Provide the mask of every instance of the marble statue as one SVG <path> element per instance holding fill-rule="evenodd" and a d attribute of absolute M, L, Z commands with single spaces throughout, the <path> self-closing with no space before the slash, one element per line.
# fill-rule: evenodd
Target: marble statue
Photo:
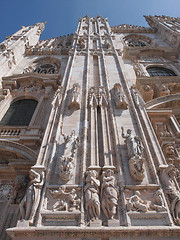
<path fill-rule="evenodd" d="M 165 194 L 167 194 L 169 201 L 171 205 L 171 212 L 173 217 L 176 224 L 180 225 L 180 192 L 177 187 L 175 183 L 175 179 L 179 172 L 175 167 L 173 164 L 170 164 L 161 169 L 161 179 L 162 183 L 165 188 Z"/>
<path fill-rule="evenodd" d="M 101 190 L 101 200 L 102 198 L 101 204 L 103 211 L 107 219 L 113 219 L 116 213 L 117 204 L 118 198 L 118 192 L 116 186 L 115 188 L 116 180 L 114 176 L 114 171 L 110 169 L 105 170 L 102 175 L 103 179 Z"/>
<path fill-rule="evenodd" d="M 150 205 L 151 209 L 155 210 L 159 212 L 165 211 L 167 210 L 165 206 L 164 201 L 162 197 L 162 194 L 160 190 L 158 190 L 154 193 L 153 200 Z"/>
<path fill-rule="evenodd" d="M 122 92 L 122 88 L 120 84 L 116 83 L 115 85 L 114 83 L 114 98 L 115 104 L 117 109 L 127 109 L 128 104 L 127 103 L 125 94 Z"/>
<path fill-rule="evenodd" d="M 122 137 L 125 138 L 125 142 L 127 146 L 128 154 L 129 158 L 131 158 L 135 156 L 142 156 L 142 154 L 144 149 L 141 141 L 139 137 L 135 136 L 132 135 L 132 131 L 131 129 L 127 129 L 127 133 L 125 136 L 124 132 L 124 128 L 122 127 L 121 126 L 122 132 Z"/>
<path fill-rule="evenodd" d="M 63 156 L 61 157 L 60 158 L 59 167 L 60 175 L 61 179 L 65 181 L 66 181 L 70 180 L 73 174 L 74 165 L 73 158 L 71 157 L 67 157 Z"/>
<path fill-rule="evenodd" d="M 64 151 L 63 156 L 66 157 L 71 157 L 73 158 L 75 154 L 75 152 L 77 148 L 79 141 L 79 136 L 78 138 L 75 134 L 75 130 L 72 130 L 70 135 L 66 135 L 62 133 L 62 125 L 61 128 L 61 133 L 64 138 Z"/>
<path fill-rule="evenodd" d="M 100 209 L 99 192 L 100 182 L 97 178 L 98 174 L 96 170 L 90 170 L 88 171 L 87 172 L 87 176 L 85 181 L 86 183 L 84 187 L 85 195 L 85 206 L 88 213 L 89 217 L 92 221 L 98 219 L 100 215 Z"/>
<path fill-rule="evenodd" d="M 108 103 L 106 93 L 104 87 L 100 86 L 98 89 L 98 104 L 100 107 L 104 107 L 108 106 Z"/>
<path fill-rule="evenodd" d="M 130 211 L 134 211 L 147 212 L 148 210 L 148 206 L 147 201 L 142 200 L 140 197 L 140 193 L 139 191 L 135 191 L 135 194 L 132 196 L 130 198 L 127 204 L 127 210 Z"/>
<path fill-rule="evenodd" d="M 40 198 L 40 194 L 42 187 L 44 183 L 44 179 L 45 175 L 43 170 L 41 168 L 40 171 L 37 169 L 35 170 L 31 168 L 29 175 L 30 182 L 25 195 L 19 205 L 20 209 L 21 217 L 23 220 L 29 220 L 29 224 L 33 224 L 33 220 L 39 203 Z"/>
<path fill-rule="evenodd" d="M 69 106 L 70 109 L 74 108 L 76 109 L 80 109 L 80 85 L 78 83 L 74 83 L 73 86 L 71 93 L 71 96 Z"/>

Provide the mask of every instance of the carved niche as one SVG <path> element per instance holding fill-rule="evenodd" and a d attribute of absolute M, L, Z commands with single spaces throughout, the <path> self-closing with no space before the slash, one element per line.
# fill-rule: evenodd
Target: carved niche
<path fill-rule="evenodd" d="M 63 181 L 67 181 L 71 179 L 73 175 L 73 170 L 75 165 L 74 164 L 74 157 L 78 146 L 79 140 L 79 136 L 78 138 L 75 134 L 75 130 L 72 130 L 70 135 L 66 135 L 63 133 L 62 132 L 62 125 L 61 128 L 61 134 L 64 138 L 64 151 L 62 156 L 60 157 L 59 162 L 59 173 L 60 177 Z"/>
<path fill-rule="evenodd" d="M 125 140 L 125 144 L 126 143 L 129 160 L 129 169 L 131 174 L 134 179 L 138 181 L 142 181 L 143 180 L 145 176 L 145 172 L 144 159 L 142 156 L 144 149 L 142 142 L 138 136 L 134 136 L 132 135 L 132 131 L 131 129 L 127 129 L 127 134 L 124 134 L 124 129 L 122 126 L 122 136 Z"/>
<path fill-rule="evenodd" d="M 68 107 L 71 109 L 80 109 L 80 85 L 78 83 L 74 83 L 71 92 L 70 102 Z"/>

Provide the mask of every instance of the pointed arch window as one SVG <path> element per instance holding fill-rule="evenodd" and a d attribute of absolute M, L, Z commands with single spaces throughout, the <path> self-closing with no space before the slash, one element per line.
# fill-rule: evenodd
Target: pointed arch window
<path fill-rule="evenodd" d="M 32 99 L 22 99 L 24 100 L 19 100 L 17 101 L 12 103 L 4 116 L 0 122 L 0 125 L 7 126 L 28 126 L 30 122 L 37 105 L 38 102 L 36 100 Z"/>
<path fill-rule="evenodd" d="M 148 74 L 153 77 L 154 76 L 177 76 L 172 70 L 162 67 L 148 67 L 147 70 Z"/>

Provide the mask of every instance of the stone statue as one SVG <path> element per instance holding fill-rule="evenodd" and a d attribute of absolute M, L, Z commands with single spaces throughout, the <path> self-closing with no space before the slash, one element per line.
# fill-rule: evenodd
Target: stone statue
<path fill-rule="evenodd" d="M 155 210 L 159 212 L 165 211 L 167 210 L 164 203 L 162 196 L 162 194 L 160 190 L 157 190 L 154 195 L 153 200 L 150 205 L 151 209 Z"/>
<path fill-rule="evenodd" d="M 147 212 L 148 210 L 148 208 L 147 201 L 142 200 L 140 197 L 140 193 L 139 191 L 135 191 L 135 194 L 132 196 L 130 198 L 127 204 L 127 210 L 130 211 L 134 211 Z"/>
<path fill-rule="evenodd" d="M 30 172 L 29 173 L 29 177 L 30 181 L 29 186 L 24 197 L 20 203 L 19 208 L 20 206 L 20 211 L 22 219 L 23 220 L 29 220 L 29 222 L 32 226 L 33 222 L 33 221 L 38 205 L 39 205 L 40 195 L 41 190 L 44 183 L 44 176 L 45 178 L 44 170 L 36 168 L 36 169 L 31 168 Z"/>
<path fill-rule="evenodd" d="M 103 211 L 107 219 L 113 219 L 116 213 L 117 204 L 118 198 L 118 192 L 116 186 L 115 188 L 116 180 L 114 176 L 114 171 L 110 169 L 107 169 L 107 170 L 103 172 L 102 177 L 103 177 L 103 181 L 101 189 L 101 195 L 102 203 L 101 201 Z"/>
<path fill-rule="evenodd" d="M 58 201 L 53 205 L 52 210 L 55 211 L 73 211 L 77 209 L 80 209 L 80 205 L 81 201 L 77 197 L 76 189 L 73 189 L 69 192 L 67 192 L 65 187 L 64 186 L 60 187 L 58 188 L 60 189 L 53 191 L 50 192 L 53 198 L 58 198 Z"/>
<path fill-rule="evenodd" d="M 94 86 L 93 88 L 92 86 L 89 90 L 89 100 L 88 98 L 89 102 L 89 107 L 93 108 L 91 107 L 97 107 L 98 106 L 98 102 L 95 90 Z"/>
<path fill-rule="evenodd" d="M 12 203 L 15 204 L 19 204 L 24 196 L 26 192 L 26 188 L 28 183 L 28 179 L 27 177 L 23 175 L 20 175 L 16 177 L 13 184 L 13 188 Z"/>
<path fill-rule="evenodd" d="M 165 192 L 167 195 L 169 199 L 170 205 L 171 203 L 171 210 L 174 220 L 176 224 L 180 225 L 180 192 L 177 188 L 175 184 L 175 178 L 179 172 L 174 166 L 173 164 L 169 164 L 168 166 L 162 167 L 161 174 L 161 181 L 165 188 Z"/>
<path fill-rule="evenodd" d="M 105 91 L 104 87 L 100 86 L 98 89 L 98 103 L 99 107 L 107 107 L 108 105 L 107 97 Z"/>
<path fill-rule="evenodd" d="M 60 156 L 60 163 L 59 167 L 61 179 L 65 181 L 66 181 L 70 180 L 73 174 L 74 165 L 73 158 L 71 157 L 66 157 L 62 156 L 61 158 Z"/>
<path fill-rule="evenodd" d="M 62 125 L 61 128 L 61 133 L 64 138 L 64 151 L 63 156 L 66 157 L 71 157 L 73 158 L 75 154 L 75 152 L 77 148 L 79 141 L 79 136 L 78 138 L 75 134 L 75 130 L 72 130 L 70 135 L 66 135 L 62 133 Z"/>
<path fill-rule="evenodd" d="M 118 109 L 127 109 L 128 103 L 127 105 L 126 97 L 122 91 L 121 85 L 117 83 L 115 84 L 114 85 L 114 98 L 117 110 Z"/>
<path fill-rule="evenodd" d="M 141 141 L 139 137 L 135 136 L 134 136 L 131 134 L 132 130 L 130 129 L 127 130 L 127 134 L 125 136 L 124 132 L 124 128 L 122 127 L 121 126 L 122 132 L 122 137 L 125 138 L 125 142 L 127 146 L 128 154 L 129 158 L 135 157 L 136 156 L 140 156 L 138 157 L 142 156 L 143 151 L 144 149 Z"/>
<path fill-rule="evenodd" d="M 73 86 L 71 93 L 71 97 L 70 102 L 68 107 L 71 109 L 73 108 L 78 109 L 80 109 L 80 85 L 78 83 L 74 83 Z"/>
<path fill-rule="evenodd" d="M 85 206 L 89 216 L 92 221 L 98 219 L 100 214 L 100 207 L 99 194 L 99 190 L 100 182 L 97 178 L 98 174 L 96 170 L 90 170 L 88 171 L 87 172 L 86 183 L 84 188 L 85 194 L 85 202 L 86 200 Z"/>
<path fill-rule="evenodd" d="M 62 125 L 61 127 L 61 133 L 64 138 L 64 152 L 62 156 L 60 158 L 60 162 L 59 167 L 60 173 L 59 171 L 60 176 L 63 181 L 69 181 L 73 174 L 74 162 L 74 157 L 76 150 L 78 146 L 79 140 L 79 136 L 78 138 L 75 134 L 75 132 L 73 129 L 70 135 L 66 135 L 62 133 Z"/>

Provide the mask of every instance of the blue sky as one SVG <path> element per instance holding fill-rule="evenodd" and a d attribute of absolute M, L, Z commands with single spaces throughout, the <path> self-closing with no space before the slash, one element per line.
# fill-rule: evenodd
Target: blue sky
<path fill-rule="evenodd" d="M 6 36 L 13 34 L 20 29 L 22 25 L 26 26 L 36 24 L 34 23 L 47 21 L 46 27 L 40 39 L 45 39 L 75 32 L 77 26 L 79 17 L 83 17 L 87 14 L 91 17 L 99 15 L 104 17 L 108 17 L 111 26 L 122 24 L 132 24 L 136 25 L 147 26 L 146 22 L 142 15 L 166 15 L 176 17 L 180 17 L 180 0 L 108 0 L 27 0 L 8 0 L 10 1 L 0 0 L 1 5 L 0 22 L 0 43 L 4 40 Z"/>

